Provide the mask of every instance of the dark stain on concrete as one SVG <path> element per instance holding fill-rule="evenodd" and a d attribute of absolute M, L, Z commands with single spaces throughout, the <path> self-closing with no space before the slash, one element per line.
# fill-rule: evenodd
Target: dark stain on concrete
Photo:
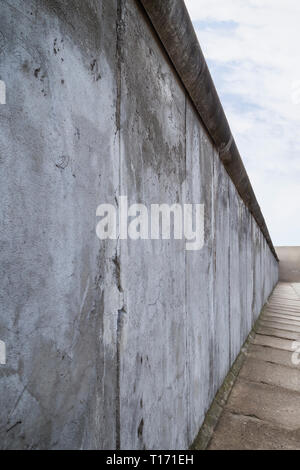
<path fill-rule="evenodd" d="M 22 65 L 22 70 L 26 73 L 28 73 L 30 69 L 29 63 L 28 60 L 25 60 Z"/>
<path fill-rule="evenodd" d="M 123 290 L 121 280 L 121 275 L 120 260 L 118 255 L 116 254 L 114 258 L 112 259 L 115 269 L 115 277 L 117 285 L 119 292 L 123 292 Z"/>
<path fill-rule="evenodd" d="M 57 42 L 57 38 L 54 40 L 53 51 L 56 56 L 57 54 L 60 50 L 60 48 L 58 46 Z"/>
<path fill-rule="evenodd" d="M 121 449 L 121 401 L 120 403 L 121 397 L 121 392 L 120 388 L 121 384 L 121 379 L 120 375 L 121 371 L 121 345 L 122 337 L 124 322 L 124 316 L 126 313 L 126 309 L 124 308 L 118 311 L 117 324 L 117 350 L 116 357 L 117 355 L 116 373 L 117 377 L 116 378 L 117 387 L 116 396 L 116 448 L 117 450 Z"/>
<path fill-rule="evenodd" d="M 90 70 L 93 78 L 95 82 L 99 81 L 101 78 L 101 74 L 99 70 L 99 65 L 97 60 L 95 59 L 91 62 L 90 66 Z"/>
<path fill-rule="evenodd" d="M 37 79 L 39 76 L 39 74 L 41 70 L 41 67 L 37 68 L 34 70 L 34 75 Z"/>
<path fill-rule="evenodd" d="M 144 422 L 143 418 L 142 418 L 139 425 L 138 430 L 138 435 L 139 439 L 142 439 L 143 435 Z"/>

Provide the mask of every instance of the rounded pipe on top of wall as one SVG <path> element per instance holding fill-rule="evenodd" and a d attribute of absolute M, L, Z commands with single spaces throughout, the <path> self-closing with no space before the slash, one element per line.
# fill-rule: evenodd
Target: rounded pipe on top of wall
<path fill-rule="evenodd" d="M 220 158 L 236 189 L 256 221 L 266 240 L 276 260 L 279 261 L 259 205 L 229 126 L 228 122 L 199 43 L 187 9 L 183 0 L 139 0 L 151 22 L 179 76 L 198 112 L 208 132 L 218 151 Z"/>

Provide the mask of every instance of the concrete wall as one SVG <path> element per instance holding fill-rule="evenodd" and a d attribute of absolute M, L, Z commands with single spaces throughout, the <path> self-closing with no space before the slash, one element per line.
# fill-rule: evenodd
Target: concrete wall
<path fill-rule="evenodd" d="M 283 282 L 292 282 L 296 283 L 300 282 L 300 247 L 296 246 L 289 246 L 287 247 L 276 247 L 276 251 L 279 259 L 279 280 Z"/>
<path fill-rule="evenodd" d="M 0 78 L 7 84 L 7 105 L 0 106 L 1 276 L 0 307 L 0 339 L 7 344 L 7 364 L 0 367 L 0 446 L 4 449 L 95 449 L 166 449 L 187 448 L 195 437 L 214 396 L 277 280 L 277 263 L 259 228 L 238 194 L 188 97 L 145 16 L 135 0 L 50 0 L 11 0 L 1 4 L 0 29 Z M 95 235 L 97 205 L 114 202 L 119 195 L 128 195 L 129 203 L 205 203 L 205 246 L 200 252 L 186 252 L 184 241 L 99 241 Z"/>

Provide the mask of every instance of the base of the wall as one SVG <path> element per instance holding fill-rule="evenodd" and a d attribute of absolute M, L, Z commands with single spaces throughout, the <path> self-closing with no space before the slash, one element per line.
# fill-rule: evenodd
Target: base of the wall
<path fill-rule="evenodd" d="M 209 410 L 208 411 L 202 426 L 196 438 L 190 448 L 192 450 L 206 450 L 208 447 L 215 429 L 223 412 L 225 406 L 241 369 L 245 361 L 250 343 L 254 340 L 256 333 L 256 327 L 265 308 L 264 306 L 253 328 L 243 346 L 237 358 L 216 395 Z"/>

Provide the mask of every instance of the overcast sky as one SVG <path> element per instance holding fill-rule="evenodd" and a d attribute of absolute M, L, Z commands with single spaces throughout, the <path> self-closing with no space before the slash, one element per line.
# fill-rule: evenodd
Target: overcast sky
<path fill-rule="evenodd" d="M 185 0 L 188 9 L 226 114 L 246 168 L 269 229 L 274 245 L 300 245 L 300 53 L 300 0 Z"/>

